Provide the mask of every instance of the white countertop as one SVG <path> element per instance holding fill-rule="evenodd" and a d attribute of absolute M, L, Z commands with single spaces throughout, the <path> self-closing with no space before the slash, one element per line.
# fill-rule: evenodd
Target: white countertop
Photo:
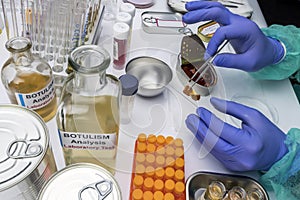
<path fill-rule="evenodd" d="M 183 86 L 176 78 L 175 71 L 176 57 L 179 52 L 181 39 L 184 35 L 172 35 L 150 34 L 146 33 L 142 30 L 140 16 L 147 9 L 137 9 L 134 21 L 131 42 L 130 56 L 137 53 L 140 48 L 146 49 L 146 54 L 156 57 L 165 61 L 173 69 L 174 77 L 171 83 L 162 95 L 152 98 L 144 98 L 136 96 L 132 120 L 130 124 L 121 124 L 120 131 L 118 148 L 116 172 L 115 176 L 121 188 L 124 200 L 129 198 L 129 192 L 134 144 L 136 137 L 140 132 L 168 135 L 184 139 L 185 155 L 185 168 L 186 178 L 196 171 L 206 171 L 224 173 L 237 174 L 224 168 L 213 156 L 209 154 L 193 136 L 193 135 L 185 126 L 184 121 L 187 115 L 195 112 L 196 106 L 203 106 L 212 110 L 220 117 L 229 123 L 233 123 L 232 119 L 217 112 L 209 103 L 209 97 L 203 97 L 197 104 L 189 102 L 181 93 Z M 227 99 L 231 99 L 234 95 L 249 96 L 261 100 L 274 109 L 275 116 L 277 116 L 277 124 L 282 130 L 286 132 L 293 127 L 300 127 L 299 111 L 300 111 L 298 102 L 289 81 L 288 80 L 278 81 L 261 81 L 252 79 L 247 73 L 238 70 L 217 68 L 219 77 L 217 85 L 211 95 Z M 64 165 L 55 119 L 53 119 L 47 123 L 50 131 L 51 141 L 58 168 L 61 169 Z M 111 38 L 111 22 L 103 21 L 103 28 L 101 38 L 101 44 L 111 52 L 112 47 Z M 266 26 L 265 22 L 259 7 L 256 1 L 250 1 L 255 11 L 251 18 L 261 26 Z M 5 33 L 0 34 L 0 53 L 1 57 L 0 62 L 1 67 L 9 55 L 4 46 L 6 39 Z M 152 7 L 148 8 L 147 11 L 170 11 L 165 2 L 156 0 L 156 4 Z M 0 104 L 8 104 L 9 100 L 2 84 L 0 84 Z M 260 175 L 256 172 L 248 172 L 246 173 L 238 173 L 257 179 Z M 110 67 L 108 71 L 118 76 L 124 73 L 124 71 L 117 71 Z M 197 24 L 189 26 L 192 30 L 196 30 Z M 273 194 L 269 195 L 273 200 Z"/>

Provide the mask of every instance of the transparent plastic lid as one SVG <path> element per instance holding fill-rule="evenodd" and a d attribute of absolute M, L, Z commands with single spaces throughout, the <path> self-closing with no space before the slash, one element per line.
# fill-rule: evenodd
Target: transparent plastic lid
<path fill-rule="evenodd" d="M 240 94 L 237 94 L 233 96 L 231 100 L 232 101 L 248 106 L 253 108 L 259 111 L 264 114 L 267 118 L 275 124 L 277 124 L 279 120 L 277 110 L 270 104 L 269 103 L 267 104 L 264 100 L 252 97 L 239 95 Z M 241 121 L 233 117 L 230 117 L 231 121 L 235 124 L 233 125 L 239 126 L 241 125 Z"/>

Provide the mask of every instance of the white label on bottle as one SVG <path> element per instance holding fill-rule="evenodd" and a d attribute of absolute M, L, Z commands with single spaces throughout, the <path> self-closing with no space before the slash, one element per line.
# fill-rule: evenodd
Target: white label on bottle
<path fill-rule="evenodd" d="M 217 23 L 215 24 L 214 24 L 204 28 L 203 29 L 201 32 L 201 34 L 205 35 L 209 35 L 215 33 L 215 31 L 221 26 Z"/>
<path fill-rule="evenodd" d="M 116 148 L 117 137 L 117 133 L 105 134 L 86 133 L 74 132 L 66 132 L 58 130 L 59 134 L 60 140 L 62 147 L 67 148 L 75 149 L 92 150 L 112 150 Z"/>
<path fill-rule="evenodd" d="M 114 60 L 118 60 L 119 58 L 118 46 L 118 42 L 114 40 L 113 43 L 113 56 Z"/>
<path fill-rule="evenodd" d="M 34 110 L 42 108 L 51 102 L 51 101 L 55 96 L 54 82 L 52 79 L 47 86 L 40 90 L 32 93 L 15 93 L 15 94 L 18 104 L 30 109 L 32 109 Z"/>
<path fill-rule="evenodd" d="M 179 20 L 166 20 L 158 19 L 156 20 L 157 26 L 158 27 L 164 27 L 177 28 L 181 28 L 185 27 L 185 23 L 184 25 L 183 21 Z"/>

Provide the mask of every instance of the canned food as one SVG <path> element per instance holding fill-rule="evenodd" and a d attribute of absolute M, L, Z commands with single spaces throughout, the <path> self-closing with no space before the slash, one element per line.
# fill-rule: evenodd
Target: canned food
<path fill-rule="evenodd" d="M 198 29 L 198 35 L 201 39 L 203 42 L 207 42 L 207 44 L 212 37 L 216 31 L 220 26 L 216 21 L 210 21 L 204 24 L 199 26 Z"/>
<path fill-rule="evenodd" d="M 159 34 L 182 34 L 190 31 L 186 26 L 186 25 L 182 20 L 182 16 L 180 13 L 164 12 L 146 11 L 141 14 L 142 26 L 143 30 L 148 33 Z"/>
<path fill-rule="evenodd" d="M 42 186 L 56 170 L 56 167 L 51 149 L 49 146 L 49 141 L 48 130 L 44 122 L 40 116 L 33 111 L 17 105 L 0 105 L 0 130 L 1 134 L 0 147 L 0 199 L 11 200 L 35 200 Z"/>
<path fill-rule="evenodd" d="M 121 191 L 116 181 L 112 175 L 105 169 L 97 165 L 92 164 L 88 163 L 78 163 L 67 166 L 52 176 L 43 187 L 39 195 L 38 200 L 46 200 L 55 199 L 72 200 L 76 199 L 81 200 L 85 199 L 100 200 L 118 200 L 122 199 L 121 195 Z"/>

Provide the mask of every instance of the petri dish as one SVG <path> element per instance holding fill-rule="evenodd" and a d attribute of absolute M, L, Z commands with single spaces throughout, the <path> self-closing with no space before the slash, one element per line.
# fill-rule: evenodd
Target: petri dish
<path fill-rule="evenodd" d="M 247 96 L 239 95 L 237 94 L 232 97 L 231 100 L 232 101 L 248 106 L 254 108 L 258 110 L 262 113 L 271 121 L 275 124 L 278 124 L 279 119 L 278 118 L 278 113 L 275 107 L 261 99 Z M 232 116 L 230 116 L 230 118 L 233 124 L 239 127 L 241 126 L 241 121 L 238 119 Z"/>

